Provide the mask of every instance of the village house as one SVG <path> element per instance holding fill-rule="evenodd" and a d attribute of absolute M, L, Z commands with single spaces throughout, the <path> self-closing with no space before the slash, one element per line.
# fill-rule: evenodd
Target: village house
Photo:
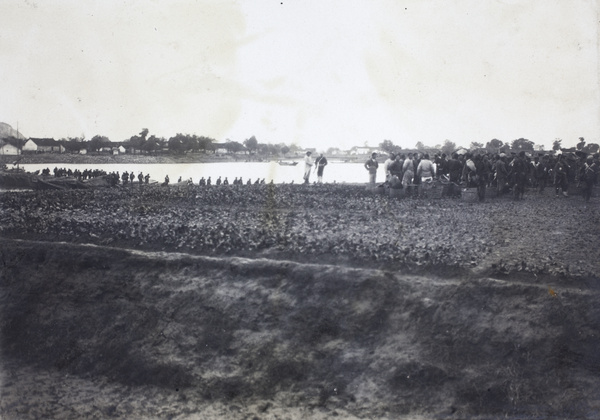
<path fill-rule="evenodd" d="M 351 154 L 350 153 L 350 152 L 336 147 L 332 147 L 327 150 L 327 154 L 330 155 L 342 155 L 342 156 Z"/>
<path fill-rule="evenodd" d="M 219 143 L 215 142 L 211 144 L 214 148 L 214 153 L 217 154 L 224 154 L 228 152 L 227 148 L 226 147 L 226 143 Z"/>
<path fill-rule="evenodd" d="M 19 144 L 19 140 L 12 138 L 6 138 L 4 139 L 0 139 L 0 155 L 21 155 L 21 148 Z"/>
<path fill-rule="evenodd" d="M 87 151 L 85 143 L 77 141 L 66 141 L 62 143 L 67 153 L 76 154 L 87 154 Z"/>
<path fill-rule="evenodd" d="M 305 155 L 307 151 L 308 152 L 310 151 L 313 155 L 315 154 L 317 149 L 315 148 L 298 148 L 294 154 L 302 156 Z"/>
<path fill-rule="evenodd" d="M 112 155 L 117 155 L 126 153 L 126 149 L 125 148 L 121 142 L 109 142 L 109 143 L 102 144 L 104 145 L 99 149 L 100 152 L 114 154 Z"/>
<path fill-rule="evenodd" d="M 356 146 L 350 149 L 350 155 L 371 155 L 372 153 L 376 153 L 380 154 L 381 153 L 378 147 L 358 146 Z"/>
<path fill-rule="evenodd" d="M 28 139 L 25 143 L 22 148 L 22 152 L 25 153 L 34 153 L 38 152 L 38 146 L 32 139 Z"/>
<path fill-rule="evenodd" d="M 57 141 L 52 138 L 31 138 L 30 140 L 37 145 L 37 152 L 54 153 L 62 153 L 65 151 L 65 147 L 61 143 Z"/>

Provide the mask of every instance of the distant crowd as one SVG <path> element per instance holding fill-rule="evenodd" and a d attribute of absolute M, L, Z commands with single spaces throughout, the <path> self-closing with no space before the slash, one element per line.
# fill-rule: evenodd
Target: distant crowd
<path fill-rule="evenodd" d="M 108 175 L 105 171 L 97 169 L 91 170 L 87 169 L 82 171 L 75 169 L 76 170 L 55 167 L 52 172 L 48 168 L 42 170 L 41 174 L 45 176 L 50 176 L 52 174 L 56 177 L 72 177 L 76 178 L 81 181 L 82 180 L 90 179 Z"/>
<path fill-rule="evenodd" d="M 265 180 L 263 177 L 262 179 L 258 178 L 253 182 L 249 177 L 245 183 L 241 177 L 236 177 L 231 183 L 226 176 L 223 180 L 221 176 L 220 176 L 214 181 L 214 185 L 220 186 L 221 185 L 252 185 L 265 184 Z M 198 184 L 200 186 L 209 186 L 213 185 L 213 181 L 210 175 L 207 178 L 201 177 Z M 193 185 L 193 181 L 190 177 L 186 182 L 180 176 L 177 183 L 185 183 L 188 185 Z M 168 175 L 166 175 L 163 185 L 168 186 L 170 182 L 170 179 Z M 271 179 L 271 185 L 273 182 Z"/>
<path fill-rule="evenodd" d="M 593 187 L 597 184 L 600 171 L 599 154 L 590 155 L 582 152 L 572 153 L 561 153 L 554 155 L 545 154 L 529 155 L 522 151 L 518 153 L 482 154 L 467 153 L 460 155 L 454 152 L 449 158 L 444 154 L 437 154 L 432 158 L 426 153 L 390 154 L 383 164 L 383 171 L 385 175 L 385 184 L 391 188 L 409 188 L 439 180 L 476 189 L 479 200 L 484 200 L 486 188 L 494 188 L 498 195 L 512 193 L 515 199 L 522 199 L 526 187 L 535 188 L 542 193 L 547 186 L 553 186 L 556 195 L 568 196 L 569 185 L 574 184 L 580 187 L 585 200 L 589 202 Z M 371 157 L 364 165 L 369 174 L 369 183 L 375 183 L 379 166 L 377 153 L 373 153 Z"/>
<path fill-rule="evenodd" d="M 71 177 L 81 181 L 99 177 L 106 177 L 111 185 L 130 185 L 137 181 L 138 184 L 150 184 L 150 175 L 139 172 L 136 176 L 133 171 L 131 172 L 126 171 L 121 174 L 118 172 L 113 172 L 107 173 L 106 171 L 97 169 L 91 170 L 87 169 L 83 171 L 55 167 L 52 171 L 48 168 L 42 170 L 40 174 L 44 176 L 67 177 Z M 254 181 L 249 178 L 245 181 L 240 176 L 229 182 L 228 177 L 223 178 L 220 175 L 214 182 L 210 175 L 206 178 L 202 176 L 197 184 L 201 186 L 220 185 L 252 185 L 265 184 L 265 179 L 258 178 Z M 184 183 L 191 186 L 193 183 L 192 179 L 184 180 L 180 176 L 177 183 Z M 167 174 L 162 185 L 170 185 L 170 179 Z"/>

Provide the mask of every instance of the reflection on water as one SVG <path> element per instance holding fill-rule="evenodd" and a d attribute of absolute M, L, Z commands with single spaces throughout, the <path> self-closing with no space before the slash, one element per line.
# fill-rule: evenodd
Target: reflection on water
<path fill-rule="evenodd" d="M 303 183 L 304 163 L 300 162 L 295 166 L 283 166 L 275 162 L 223 162 L 219 163 L 164 164 L 24 164 L 19 166 L 29 172 L 41 171 L 47 167 L 52 171 L 56 167 L 82 171 L 86 169 L 101 169 L 107 172 L 133 172 L 136 177 L 141 171 L 144 175 L 149 174 L 151 179 L 162 182 L 167 174 L 173 184 L 180 178 L 185 181 L 190 178 L 196 185 L 202 176 L 206 178 L 211 177 L 213 184 L 219 176 L 223 181 L 226 177 L 230 183 L 236 178 L 241 177 L 245 183 L 249 178 L 253 182 L 258 179 L 276 183 Z M 368 179 L 368 174 L 362 163 L 339 163 L 331 162 L 325 167 L 323 181 L 330 183 L 366 183 Z M 316 172 L 312 170 L 310 181 L 313 182 L 317 180 Z M 383 174 L 381 170 L 377 179 L 383 181 Z"/>

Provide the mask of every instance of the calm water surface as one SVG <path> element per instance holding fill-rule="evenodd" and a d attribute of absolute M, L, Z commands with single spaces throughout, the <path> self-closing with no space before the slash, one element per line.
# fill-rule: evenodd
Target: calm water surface
<path fill-rule="evenodd" d="M 170 178 L 171 183 L 177 182 L 180 176 L 184 181 L 190 178 L 196 185 L 201 177 L 207 178 L 212 177 L 213 185 L 219 176 L 224 180 L 226 176 L 230 183 L 237 177 L 242 177 L 244 184 L 249 178 L 253 182 L 257 179 L 265 179 L 265 182 L 284 183 L 303 183 L 304 163 L 300 162 L 295 166 L 283 166 L 275 162 L 222 162 L 220 163 L 163 164 L 25 164 L 20 166 L 25 170 L 31 172 L 48 168 L 52 171 L 55 167 L 75 170 L 96 169 L 102 169 L 108 173 L 113 172 L 132 172 L 137 176 L 141 171 L 144 175 L 149 174 L 152 180 L 163 182 L 166 175 Z M 341 163 L 331 162 L 325 167 L 323 181 L 327 183 L 368 183 L 368 174 L 362 163 Z M 310 182 L 317 181 L 316 173 L 313 169 L 311 173 Z M 377 179 L 383 181 L 383 174 L 381 167 Z"/>

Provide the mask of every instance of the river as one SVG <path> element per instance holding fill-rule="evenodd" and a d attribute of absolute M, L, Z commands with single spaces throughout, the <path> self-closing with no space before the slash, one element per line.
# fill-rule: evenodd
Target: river
<path fill-rule="evenodd" d="M 115 172 L 121 174 L 126 171 L 135 174 L 137 181 L 137 176 L 141 171 L 144 175 L 149 174 L 151 179 L 162 183 L 167 174 L 171 183 L 177 182 L 180 177 L 184 181 L 191 178 L 194 184 L 198 184 L 200 178 L 212 177 L 213 185 L 219 176 L 224 180 L 226 176 L 230 184 L 236 178 L 241 177 L 245 184 L 249 178 L 253 183 L 258 179 L 265 179 L 265 182 L 284 183 L 303 183 L 304 163 L 300 162 L 295 166 L 283 166 L 275 162 L 222 162 L 218 163 L 163 164 L 30 164 L 19 165 L 28 172 L 41 171 L 47 167 L 52 171 L 55 167 L 82 171 L 86 169 L 101 169 L 108 173 Z M 352 163 L 330 162 L 325 168 L 323 182 L 328 183 L 368 183 L 368 174 L 362 163 Z M 316 173 L 313 169 L 310 178 L 311 183 L 317 180 Z M 383 173 L 381 167 L 377 179 L 383 181 Z"/>

